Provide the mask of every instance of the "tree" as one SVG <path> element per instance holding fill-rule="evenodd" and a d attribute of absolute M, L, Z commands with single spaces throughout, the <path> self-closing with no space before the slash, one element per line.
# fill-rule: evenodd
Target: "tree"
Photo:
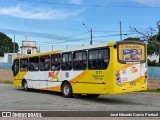
<path fill-rule="evenodd" d="M 157 27 L 159 30 L 159 31 L 156 35 L 155 33 L 155 30 L 154 29 L 150 27 L 147 32 L 143 32 L 139 30 L 134 27 L 132 27 L 130 28 L 132 32 L 137 33 L 140 35 L 141 35 L 140 39 L 147 42 L 145 43 L 148 43 L 147 47 L 148 51 L 148 53 L 149 55 L 154 53 L 158 53 L 159 56 L 160 56 L 160 26 L 160 22 L 157 22 Z M 160 57 L 159 57 L 159 64 L 160 62 Z"/>
<path fill-rule="evenodd" d="M 154 45 L 150 42 L 148 42 L 147 47 L 147 54 L 150 55 L 154 54 L 156 50 L 156 46 Z M 144 41 L 139 38 L 133 37 L 129 37 L 123 40 L 126 41 L 138 41 L 142 42 Z"/>
<path fill-rule="evenodd" d="M 5 34 L 0 32 L 0 56 L 4 56 L 4 53 L 13 53 L 13 51 L 14 41 L 13 43 L 11 38 L 10 38 Z M 19 47 L 17 43 L 15 43 L 15 52 L 18 52 Z"/>
<path fill-rule="evenodd" d="M 124 41 L 141 41 L 140 38 L 133 37 L 135 38 L 131 37 L 127 37 L 129 38 L 124 39 Z"/>

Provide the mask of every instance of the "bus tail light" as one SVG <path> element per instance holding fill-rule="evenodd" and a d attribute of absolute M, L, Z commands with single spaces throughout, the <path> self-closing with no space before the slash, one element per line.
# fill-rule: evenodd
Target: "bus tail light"
<path fill-rule="evenodd" d="M 144 83 L 146 84 L 147 83 L 148 75 L 148 71 L 145 72 L 145 76 Z"/>
<path fill-rule="evenodd" d="M 116 84 L 119 86 L 121 86 L 121 84 L 120 73 L 118 72 L 115 73 L 116 80 Z"/>

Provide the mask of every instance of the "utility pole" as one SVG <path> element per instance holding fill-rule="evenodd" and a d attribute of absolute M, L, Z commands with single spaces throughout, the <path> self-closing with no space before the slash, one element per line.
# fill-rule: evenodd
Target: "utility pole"
<path fill-rule="evenodd" d="M 53 50 L 53 44 L 52 46 L 52 52 Z"/>
<path fill-rule="evenodd" d="M 120 41 L 122 41 L 122 29 L 121 20 L 120 23 Z"/>
<path fill-rule="evenodd" d="M 13 49 L 13 53 L 15 53 L 15 36 L 14 34 L 14 38 Z"/>
<path fill-rule="evenodd" d="M 40 45 L 39 47 L 39 54 L 40 52 Z"/>
<path fill-rule="evenodd" d="M 157 25 L 159 31 L 158 34 L 160 34 L 160 21 L 159 22 L 158 20 Z"/>
<path fill-rule="evenodd" d="M 86 28 L 90 35 L 90 45 L 94 44 L 93 43 L 93 39 L 92 41 L 93 38 L 92 33 L 92 29 L 90 29 L 90 32 L 87 26 L 86 26 L 84 22 L 83 24 Z"/>
<path fill-rule="evenodd" d="M 90 30 L 91 38 L 90 45 L 92 45 L 92 29 Z"/>

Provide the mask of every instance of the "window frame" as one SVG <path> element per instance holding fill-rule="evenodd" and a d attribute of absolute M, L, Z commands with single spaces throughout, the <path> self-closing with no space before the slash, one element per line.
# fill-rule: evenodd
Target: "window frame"
<path fill-rule="evenodd" d="M 25 71 L 24 72 L 27 71 L 28 71 L 29 67 L 29 58 L 22 58 L 18 61 L 20 61 L 20 71 L 23 71 L 21 72 Z M 27 61 L 27 70 L 21 70 L 21 60 L 23 60 L 26 59 Z"/>
<path fill-rule="evenodd" d="M 53 71 L 60 71 L 61 69 L 61 54 L 60 53 L 56 53 L 56 54 L 51 54 L 50 59 L 50 70 Z M 59 69 L 54 69 L 56 70 L 52 69 L 52 56 L 54 56 L 54 55 L 58 56 L 56 55 L 59 55 Z M 56 58 L 57 58 L 58 57 L 56 57 Z"/>
<path fill-rule="evenodd" d="M 27 54 L 30 55 L 32 54 L 32 51 L 29 47 L 27 50 Z"/>
<path fill-rule="evenodd" d="M 39 71 L 39 59 L 40 57 L 39 56 L 33 56 L 35 57 L 31 57 L 27 58 L 29 59 L 29 62 L 28 71 Z M 36 58 L 37 57 L 38 59 L 38 64 L 37 62 L 38 66 L 37 64 L 38 68 L 37 70 L 30 70 L 30 58 Z"/>
<path fill-rule="evenodd" d="M 66 53 L 61 53 L 61 69 L 63 71 L 69 71 L 73 69 L 73 56 L 72 52 L 64 52 Z M 69 54 L 71 54 L 71 61 L 69 61 L 67 62 L 70 62 L 71 68 L 69 69 L 64 69 L 62 68 L 63 66 L 62 67 L 63 56 L 64 54 L 68 54 L 68 60 L 69 60 Z"/>
<path fill-rule="evenodd" d="M 88 49 L 88 63 L 87 61 L 88 66 L 88 70 L 106 70 L 108 68 L 110 61 L 110 48 L 108 47 L 97 47 L 99 48 Z M 108 62 L 105 68 L 101 69 L 93 69 L 89 68 L 89 61 L 90 63 L 89 53 L 90 51 L 99 50 L 99 51 L 104 49 L 107 49 L 108 51 Z M 98 57 L 98 59 L 99 59 L 99 58 Z"/>
<path fill-rule="evenodd" d="M 88 54 L 87 50 L 80 50 L 78 51 L 74 51 L 72 57 L 72 66 L 73 70 L 84 70 L 88 69 Z M 83 55 L 84 51 L 86 55 L 86 61 L 85 59 L 86 64 L 86 68 L 80 69 L 78 69 L 74 68 L 74 61 L 75 63 L 74 59 L 74 55 L 77 53 L 79 53 L 82 52 L 82 60 L 76 60 L 79 61 L 84 61 L 83 59 Z"/>
<path fill-rule="evenodd" d="M 39 58 L 39 71 L 49 71 L 51 68 L 51 56 L 49 55 L 40 55 Z M 46 57 L 47 56 L 48 56 L 50 61 L 49 62 L 49 69 L 45 69 L 45 64 L 46 66 L 45 61 L 43 64 L 42 62 L 42 66 L 44 63 L 44 69 L 41 69 L 40 65 L 41 59 L 41 57 Z M 45 58 L 45 59 L 46 59 L 47 58 Z"/>
<path fill-rule="evenodd" d="M 118 63 L 125 64 L 127 64 L 127 62 L 130 63 L 145 63 L 147 61 L 146 52 L 147 51 L 146 48 L 147 48 L 145 44 L 143 42 L 131 41 L 122 41 L 124 42 L 120 41 L 122 42 L 117 42 L 117 57 Z M 119 59 L 119 53 L 118 55 L 119 51 L 119 45 L 121 45 L 122 44 L 132 44 L 143 45 L 144 46 L 144 50 L 145 50 L 144 52 L 145 56 L 144 54 L 144 60 L 138 61 L 124 61 Z"/>

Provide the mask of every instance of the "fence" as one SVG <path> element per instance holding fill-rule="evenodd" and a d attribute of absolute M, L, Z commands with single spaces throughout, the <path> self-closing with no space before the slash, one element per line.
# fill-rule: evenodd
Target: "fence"
<path fill-rule="evenodd" d="M 160 79 L 160 67 L 148 67 L 148 77 L 151 78 L 155 78 Z"/>
<path fill-rule="evenodd" d="M 0 62 L 0 69 L 10 70 L 12 66 L 12 63 L 8 63 Z"/>

